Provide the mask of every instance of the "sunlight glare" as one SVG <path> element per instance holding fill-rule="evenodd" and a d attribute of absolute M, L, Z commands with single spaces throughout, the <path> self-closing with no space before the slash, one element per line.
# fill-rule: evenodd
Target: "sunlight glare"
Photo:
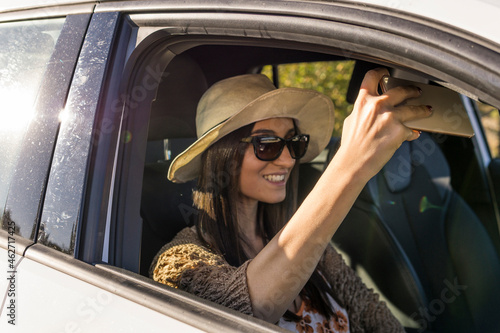
<path fill-rule="evenodd" d="M 0 90 L 0 131 L 5 132 L 16 132 L 25 129 L 34 115 L 33 102 L 29 95 L 27 97 L 22 89 L 16 90 L 4 90 Z"/>
<path fill-rule="evenodd" d="M 59 113 L 58 118 L 60 123 L 66 122 L 69 117 L 69 111 L 65 110 L 67 109 L 62 109 Z"/>

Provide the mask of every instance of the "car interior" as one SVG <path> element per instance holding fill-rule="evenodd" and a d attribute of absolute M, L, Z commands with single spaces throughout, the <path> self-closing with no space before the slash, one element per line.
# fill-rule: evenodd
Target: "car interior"
<path fill-rule="evenodd" d="M 500 327 L 500 320 L 496 313 L 500 307 L 500 270 L 498 230 L 487 183 L 481 171 L 472 139 L 433 133 L 422 133 L 420 140 L 404 143 L 381 172 L 368 183 L 333 239 L 335 246 L 369 286 L 375 288 L 389 304 L 394 313 L 405 326 L 416 328 L 424 326 L 427 331 L 453 331 L 467 329 L 487 332 L 493 327 Z M 333 54 L 285 47 L 209 44 L 195 46 L 176 55 L 168 64 L 151 106 L 141 200 L 142 240 L 140 259 L 140 274 L 147 276 L 153 256 L 182 229 L 195 223 L 197 212 L 192 206 L 191 192 L 197 181 L 180 184 L 169 182 L 166 176 L 170 161 L 196 139 L 195 122 L 196 104 L 206 89 L 221 79 L 240 74 L 261 72 L 264 66 L 272 66 L 274 85 L 281 86 L 276 70 L 279 64 L 347 60 L 342 53 Z M 346 98 L 349 103 L 354 103 L 364 75 L 369 69 L 384 66 L 390 70 L 392 75 L 413 78 L 418 77 L 425 82 L 438 81 L 422 73 L 416 73 L 403 66 L 380 60 L 354 56 L 355 64 Z M 335 134 L 324 152 L 314 161 L 300 165 L 300 201 L 310 191 L 340 144 L 340 137 Z"/>

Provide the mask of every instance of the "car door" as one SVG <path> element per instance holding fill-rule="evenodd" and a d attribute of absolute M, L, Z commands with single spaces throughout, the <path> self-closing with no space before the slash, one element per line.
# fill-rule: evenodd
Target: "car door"
<path fill-rule="evenodd" d="M 228 331 L 240 326 L 242 331 L 267 331 L 271 325 L 250 320 L 238 314 L 222 311 L 181 292 L 167 292 L 142 277 L 117 267 L 132 267 L 139 253 L 133 253 L 122 262 L 106 259 L 114 256 L 106 223 L 113 200 L 113 189 L 121 123 L 128 118 L 123 112 L 124 97 L 120 94 L 125 63 L 136 43 L 134 26 L 118 11 L 93 14 L 93 6 L 86 6 L 83 14 L 67 15 L 61 7 L 29 12 L 29 20 L 20 20 L 0 26 L 6 32 L 3 46 L 20 39 L 29 49 L 19 49 L 15 42 L 3 59 L 16 58 L 18 52 L 27 57 L 24 63 L 15 63 L 10 77 L 19 79 L 7 81 L 4 96 L 15 93 L 10 104 L 35 103 L 33 119 L 25 119 L 23 109 L 15 142 L 3 141 L 11 159 L 2 167 L 5 171 L 1 186 L 4 205 L 1 236 L 1 264 L 9 279 L 2 279 L 1 287 L 3 300 L 0 316 L 1 331 L 15 328 L 23 330 L 78 332 L 95 331 L 150 331 L 163 327 L 176 331 Z M 39 39 L 49 36 L 52 48 L 40 49 Z M 28 82 L 33 85 L 32 97 L 20 95 Z M 33 63 L 32 53 L 41 59 L 35 64 L 39 71 L 36 76 L 29 66 Z M 141 90 L 132 89 L 132 101 L 141 101 Z M 28 34 L 24 25 L 43 36 Z M 131 238 L 135 232 L 127 230 L 126 237 Z M 37 12 L 44 20 L 37 21 Z M 26 76 L 17 75 L 25 69 Z M 5 131 L 14 131 L 11 127 L 6 127 Z M 105 265 L 110 260 L 115 266 Z M 14 13 L 17 19 L 23 13 Z M 21 131 L 29 123 L 28 130 Z"/>

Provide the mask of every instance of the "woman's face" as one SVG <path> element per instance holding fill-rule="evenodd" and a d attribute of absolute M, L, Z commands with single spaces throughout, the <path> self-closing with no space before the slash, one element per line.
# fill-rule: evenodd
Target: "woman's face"
<path fill-rule="evenodd" d="M 257 158 L 254 153 L 254 149 L 252 144 L 248 144 L 243 159 L 240 176 L 240 191 L 243 200 L 249 203 L 253 201 L 259 201 L 267 203 L 277 203 L 283 201 L 286 196 L 286 185 L 295 162 L 292 158 L 287 147 L 285 146 L 280 156 L 274 161 L 262 161 Z M 264 135 L 278 136 L 286 139 L 295 135 L 294 123 L 291 118 L 274 118 L 256 122 L 251 133 L 252 136 L 260 136 Z"/>

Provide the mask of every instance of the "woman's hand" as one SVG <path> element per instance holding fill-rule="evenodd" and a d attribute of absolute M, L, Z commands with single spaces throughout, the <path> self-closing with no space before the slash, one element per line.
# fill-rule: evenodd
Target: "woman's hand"
<path fill-rule="evenodd" d="M 347 158 L 351 167 L 359 171 L 364 180 L 368 181 L 373 176 L 384 166 L 403 142 L 417 139 L 420 133 L 407 127 L 402 123 L 411 120 L 428 117 L 432 112 L 430 106 L 420 106 L 398 105 L 410 98 L 418 97 L 421 93 L 420 89 L 411 86 L 399 87 L 392 89 L 380 96 L 377 91 L 379 82 L 383 76 L 389 74 L 387 70 L 382 68 L 367 72 L 361 86 L 360 91 L 352 112 L 345 120 L 339 153 Z"/>

